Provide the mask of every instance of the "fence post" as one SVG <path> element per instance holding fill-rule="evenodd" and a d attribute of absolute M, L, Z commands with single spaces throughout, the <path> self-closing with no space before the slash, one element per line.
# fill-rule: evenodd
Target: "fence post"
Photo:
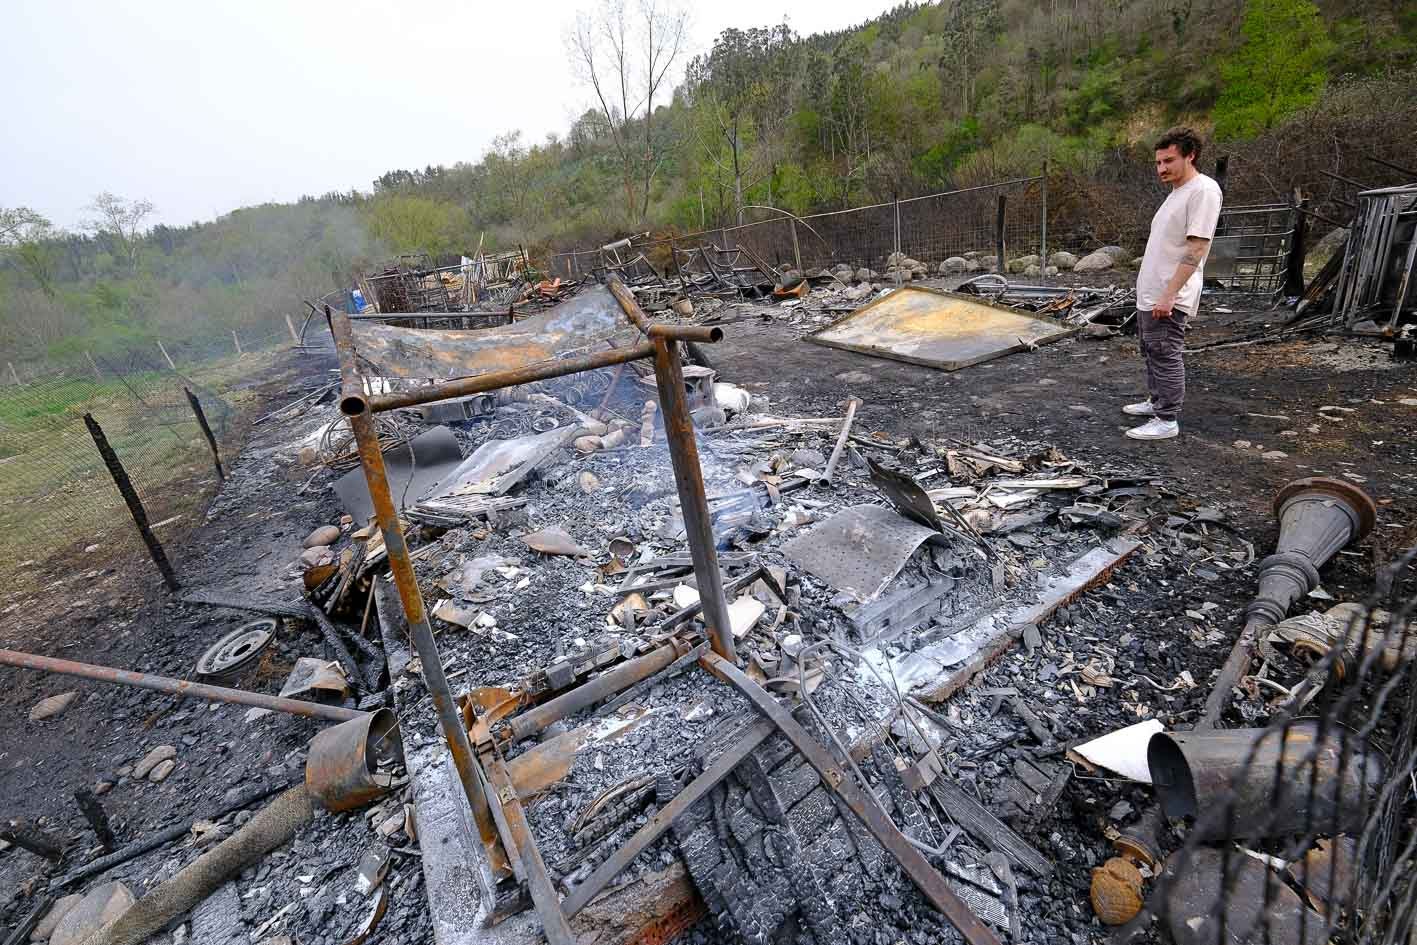
<path fill-rule="evenodd" d="M 894 216 L 893 231 L 893 240 L 894 254 L 896 258 L 895 269 L 895 282 L 898 288 L 902 284 L 901 253 L 900 207 L 898 195 L 894 195 L 893 200 L 893 212 Z"/>
<path fill-rule="evenodd" d="M 157 345 L 164 358 L 168 364 L 170 369 L 175 373 L 177 369 L 170 355 L 160 339 L 157 339 Z"/>
<path fill-rule="evenodd" d="M 219 453 L 218 445 L 198 399 L 189 388 L 184 386 L 183 390 L 211 451 L 219 480 L 224 482 L 226 478 Z"/>
<path fill-rule="evenodd" d="M 13 362 L 6 362 L 15 386 L 23 386 L 22 382 L 17 372 Z"/>
<path fill-rule="evenodd" d="M 161 573 L 167 587 L 174 592 L 180 589 L 180 585 L 161 545 L 151 530 L 144 507 L 126 472 L 99 425 L 90 413 L 85 413 L 83 419 L 106 466 L 126 504 L 151 557 Z"/>
<path fill-rule="evenodd" d="M 791 229 L 792 247 L 793 247 L 795 267 L 800 276 L 803 272 L 798 237 L 795 224 L 795 218 L 790 218 L 789 221 Z"/>
<path fill-rule="evenodd" d="M 1048 189 L 1049 164 L 1046 159 L 1043 164 L 1042 192 L 1041 197 L 1042 203 L 1040 249 L 1040 270 L 1044 275 L 1046 281 L 1046 273 L 1048 266 L 1047 237 Z"/>
<path fill-rule="evenodd" d="M 232 330 L 231 335 L 232 333 L 233 340 L 238 358 L 243 356 L 243 354 L 239 340 L 236 331 Z"/>
<path fill-rule="evenodd" d="M 292 338 L 294 344 L 298 346 L 300 343 L 300 338 L 293 325 L 290 315 L 287 312 L 282 314 L 284 314 L 284 318 Z"/>
<path fill-rule="evenodd" d="M 1291 197 L 1292 237 L 1287 259 L 1283 293 L 1287 296 L 1299 296 L 1304 293 L 1305 283 L 1303 268 L 1306 254 L 1307 216 L 1304 210 L 1306 202 L 1300 189 L 1296 186 Z"/>
<path fill-rule="evenodd" d="M 1007 198 L 1005 194 L 1000 193 L 997 198 L 996 233 L 996 251 L 998 267 L 998 272 L 1003 273 L 1007 272 L 1005 253 L 1006 249 L 1005 234 L 1006 208 Z"/>

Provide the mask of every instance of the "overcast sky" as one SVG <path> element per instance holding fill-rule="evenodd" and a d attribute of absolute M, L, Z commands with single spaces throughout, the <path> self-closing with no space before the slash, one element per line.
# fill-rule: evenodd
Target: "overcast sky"
<path fill-rule="evenodd" d="M 154 202 L 156 222 L 178 224 L 211 219 L 236 207 L 354 188 L 366 190 L 384 170 L 477 160 L 495 135 L 519 127 L 532 142 L 565 130 L 590 102 L 587 90 L 577 87 L 566 62 L 563 35 L 588 3 L 523 0 L 514 3 L 460 0 L 429 6 L 356 0 L 273 2 L 6 0 L 0 4 L 0 52 L 8 80 L 0 148 L 0 206 L 27 205 L 62 226 L 75 227 L 86 215 L 83 208 L 101 190 Z M 690 53 L 705 50 L 720 30 L 786 22 L 803 35 L 854 25 L 894 5 L 895 0 L 717 0 L 693 5 Z"/>

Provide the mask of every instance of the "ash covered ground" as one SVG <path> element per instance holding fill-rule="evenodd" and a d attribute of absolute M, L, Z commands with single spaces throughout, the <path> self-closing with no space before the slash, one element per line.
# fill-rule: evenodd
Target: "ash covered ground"
<path fill-rule="evenodd" d="M 711 355 L 722 377 L 751 391 L 758 411 L 781 417 L 841 417 L 848 396 L 860 397 L 858 451 L 912 470 L 936 461 L 935 449 L 977 443 L 1014 457 L 1053 447 L 1092 476 L 1120 470 L 1147 487 L 1121 504 L 1122 529 L 1052 522 L 992 541 L 1007 565 L 1001 588 L 976 566 L 965 570 L 957 613 L 1016 601 L 1083 552 L 1125 528 L 1143 545 L 1108 581 L 1064 607 L 959 694 L 933 707 L 939 721 L 917 720 L 957 781 L 1001 817 L 1010 809 L 1006 782 L 1020 760 L 1067 764 L 1060 746 L 1146 718 L 1182 725 L 1194 718 L 1254 591 L 1250 549 L 1262 557 L 1276 537 L 1269 503 L 1278 486 L 1303 475 L 1349 476 L 1379 501 L 1379 529 L 1362 545 L 1343 551 L 1325 572 L 1325 589 L 1337 599 L 1362 599 L 1379 563 L 1416 541 L 1412 470 L 1417 376 L 1372 342 L 1301 340 L 1193 353 L 1183 437 L 1160 445 L 1125 440 L 1119 407 L 1141 388 L 1134 339 L 1074 339 L 951 374 L 800 343 L 813 320 L 773 306 L 740 306 Z M 316 723 L 8 669 L 0 725 L 0 815 L 35 822 L 71 841 L 70 865 L 83 862 L 95 844 L 70 795 L 97 786 L 126 841 L 188 817 L 205 818 L 241 790 L 298 780 Z M 614 577 L 602 572 L 608 540 L 622 536 L 662 554 L 683 550 L 673 524 L 673 483 L 663 445 L 563 458 L 527 481 L 525 520 L 448 532 L 418 564 L 430 607 L 441 597 L 434 583 L 461 562 L 492 554 L 508 560 L 468 603 L 496 617 L 496 633 L 437 622 L 439 645 L 455 690 L 510 682 L 581 649 L 637 636 L 607 623 Z M 369 942 L 431 942 L 417 842 L 403 831 L 401 796 L 365 812 L 322 816 L 166 934 L 166 940 L 249 941 L 284 933 L 307 945 L 347 942 L 369 909 L 352 884 L 359 857 L 375 847 L 392 848 L 388 910 Z M 329 408 L 257 427 L 203 524 L 172 549 L 187 586 L 294 599 L 301 540 L 315 527 L 338 522 L 343 511 L 328 487 L 337 474 L 299 465 L 298 448 L 329 416 Z M 5 646 L 184 678 L 213 640 L 251 615 L 181 602 L 162 590 L 139 561 L 97 582 L 65 560 L 50 563 L 44 598 L 6 601 Z M 639 697 L 647 716 L 628 736 L 579 755 L 569 779 L 531 806 L 532 825 L 555 877 L 573 884 L 602 853 L 578 860 L 566 827 L 599 791 L 636 776 L 684 773 L 714 728 L 748 716 L 734 692 L 693 667 Z M 1112 856 L 1108 835 L 1149 804 L 1149 789 L 1101 771 L 1077 769 L 1047 816 L 1010 822 L 1056 866 L 1047 878 L 1016 869 L 1023 942 L 1098 942 L 1105 934 L 1087 903 L 1088 868 Z M 851 941 L 957 940 L 891 864 L 839 904 Z M 726 550 L 756 552 L 763 564 L 785 568 L 781 544 L 847 504 L 881 501 L 864 470 L 848 461 L 835 491 L 798 490 L 760 513 Z M 834 427 L 800 433 L 766 430 L 703 437 L 700 445 L 709 495 L 746 488 L 737 473 L 776 454 L 831 451 Z M 792 573 L 789 614 L 774 628 L 775 602 L 739 645 L 768 659 L 784 633 L 852 639 L 839 595 L 820 581 Z M 866 683 L 835 653 L 815 697 L 830 724 L 853 738 L 870 734 L 896 703 L 887 687 Z M 138 895 L 173 874 L 250 816 L 249 810 L 217 819 L 190 840 L 160 848 L 111 872 Z M 0 924 L 16 923 L 52 871 L 41 859 L 14 846 L 0 853 Z M 298 656 L 323 655 L 315 629 L 290 621 L 260 663 L 232 684 L 275 692 Z M 326 381 L 329 362 L 293 361 L 265 387 L 272 408 Z M 412 747 L 436 739 L 432 713 L 413 674 L 403 674 L 406 739 Z M 547 526 L 562 526 L 591 557 L 546 557 L 528 548 L 520 534 Z M 132 767 L 156 746 L 173 746 L 176 765 L 162 782 L 133 777 Z M 672 835 L 651 846 L 621 879 L 664 868 L 679 855 Z M 61 716 L 35 723 L 28 715 L 37 699 L 68 690 L 79 696 Z M 961 834 L 937 863 L 979 864 L 986 853 Z M 1194 327 L 1191 345 L 1232 337 L 1218 316 Z M 1017 696 L 1053 735 L 1050 749 L 1012 709 Z M 887 722 L 891 751 L 908 752 L 921 733 Z M 919 812 L 937 843 L 949 832 L 942 811 Z M 643 822 L 645 807 L 609 835 L 606 852 Z M 703 921 L 684 940 L 736 941 Z M 1232 718 L 1263 718 L 1260 698 L 1240 701 Z M 466 450 L 490 434 L 474 424 L 460 431 Z M 942 562 L 915 560 L 904 577 L 933 572 Z M 599 480 L 586 492 L 583 471 Z"/>

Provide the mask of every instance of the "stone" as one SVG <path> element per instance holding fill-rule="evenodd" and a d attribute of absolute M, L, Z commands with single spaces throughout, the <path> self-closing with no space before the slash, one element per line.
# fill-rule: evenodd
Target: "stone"
<path fill-rule="evenodd" d="M 998 269 L 999 261 L 997 256 L 989 255 L 980 257 L 977 261 L 980 269 L 987 271 L 992 271 Z"/>
<path fill-rule="evenodd" d="M 580 488 L 584 493 L 589 494 L 597 491 L 600 487 L 600 481 L 593 472 L 586 470 L 580 472 L 577 478 L 577 482 Z"/>
<path fill-rule="evenodd" d="M 309 569 L 333 562 L 335 556 L 328 546 L 321 545 L 304 549 L 299 557 L 299 562 L 302 567 Z"/>
<path fill-rule="evenodd" d="M 135 780 L 147 777 L 158 764 L 176 757 L 176 750 L 174 746 L 168 745 L 162 745 L 154 748 L 145 755 L 133 768 L 132 776 Z"/>
<path fill-rule="evenodd" d="M 1113 337 L 1115 333 L 1111 327 L 1105 324 L 1089 323 L 1084 326 L 1083 337 L 1101 339 Z"/>
<path fill-rule="evenodd" d="M 855 281 L 860 282 L 870 282 L 878 278 L 879 274 L 869 268 L 863 267 L 856 270 L 854 277 Z"/>
<path fill-rule="evenodd" d="M 315 528 L 303 541 L 303 547 L 307 549 L 332 545 L 340 536 L 340 530 L 337 526 L 328 525 Z"/>
<path fill-rule="evenodd" d="M 1080 272 L 1101 271 L 1113 268 L 1115 261 L 1111 255 L 1101 249 L 1084 257 L 1075 264 L 1074 270 Z"/>
<path fill-rule="evenodd" d="M 1007 271 L 1011 273 L 1021 273 L 1026 271 L 1029 267 L 1038 265 L 1040 261 L 1040 257 L 1035 254 L 1028 254 L 1009 261 L 1007 267 Z"/>
<path fill-rule="evenodd" d="M 135 898 L 123 882 L 109 882 L 96 887 L 83 897 L 57 924 L 49 940 L 50 945 L 78 945 L 99 929 L 116 919 L 135 903 Z"/>
<path fill-rule="evenodd" d="M 823 468 L 827 460 L 826 456 L 818 450 L 807 448 L 801 448 L 791 453 L 788 458 L 790 463 L 797 467 L 819 470 Z"/>
<path fill-rule="evenodd" d="M 49 939 L 57 926 L 62 920 L 83 898 L 81 894 L 71 894 L 57 900 L 30 934 L 29 941 L 38 942 Z"/>
<path fill-rule="evenodd" d="M 176 764 L 175 759 L 167 759 L 156 764 L 148 775 L 148 780 L 153 783 L 160 783 L 164 780 L 175 770 Z"/>
<path fill-rule="evenodd" d="M 85 547 L 84 552 L 87 554 L 92 554 L 97 552 L 103 547 L 99 544 L 91 544 Z"/>
<path fill-rule="evenodd" d="M 1042 270 L 1037 264 L 1026 267 L 1023 274 L 1026 277 L 1034 278 L 1038 277 L 1042 274 Z"/>
<path fill-rule="evenodd" d="M 850 301 L 859 301 L 870 295 L 872 291 L 871 286 L 867 283 L 861 283 L 845 289 L 844 296 Z"/>
<path fill-rule="evenodd" d="M 1249 449 L 1252 444 L 1250 440 L 1238 439 L 1232 443 L 1232 446 L 1237 449 Z"/>
<path fill-rule="evenodd" d="M 1309 254 L 1310 259 L 1326 259 L 1332 256 L 1346 240 L 1349 232 L 1347 228 L 1339 227 L 1332 230 L 1316 243 Z"/>
<path fill-rule="evenodd" d="M 1262 458 L 1268 460 L 1278 460 L 1287 458 L 1288 454 L 1282 451 L 1276 450 L 1272 450 L 1262 453 Z"/>
<path fill-rule="evenodd" d="M 1051 266 L 1054 266 L 1061 270 L 1070 270 L 1075 266 L 1079 259 L 1076 255 L 1065 251 L 1058 251 L 1049 255 L 1048 262 Z"/>
<path fill-rule="evenodd" d="M 580 436 L 573 441 L 573 445 L 578 452 L 585 454 L 594 452 L 600 449 L 602 445 L 602 441 L 600 437 L 596 436 Z"/>
<path fill-rule="evenodd" d="M 68 691 L 42 699 L 32 707 L 29 715 L 30 721 L 35 722 L 55 717 L 63 713 L 77 697 L 77 691 Z"/>
<path fill-rule="evenodd" d="M 297 452 L 297 462 L 302 466 L 308 467 L 313 466 L 319 462 L 319 450 L 313 446 L 304 446 Z"/>
<path fill-rule="evenodd" d="M 869 383 L 874 380 L 873 376 L 863 371 L 855 370 L 836 374 L 835 378 L 848 384 L 860 384 Z"/>
<path fill-rule="evenodd" d="M 981 268 L 977 259 L 966 259 L 966 272 L 976 272 Z"/>
<path fill-rule="evenodd" d="M 939 265 L 938 270 L 940 274 L 946 274 L 962 272 L 967 270 L 969 261 L 962 257 L 958 256 L 951 256 L 942 261 Z"/>
<path fill-rule="evenodd" d="M 1100 252 L 1104 252 L 1111 256 L 1119 265 L 1124 263 L 1132 257 L 1132 254 L 1122 247 L 1114 245 L 1109 245 L 1101 248 Z"/>
<path fill-rule="evenodd" d="M 1059 275 L 1060 270 L 1057 266 L 1049 265 L 1043 268 L 1043 274 L 1048 277 L 1053 277 Z"/>
<path fill-rule="evenodd" d="M 1139 270 L 1142 266 L 1144 262 L 1144 257 L 1139 256 L 1131 260 L 1130 268 Z"/>

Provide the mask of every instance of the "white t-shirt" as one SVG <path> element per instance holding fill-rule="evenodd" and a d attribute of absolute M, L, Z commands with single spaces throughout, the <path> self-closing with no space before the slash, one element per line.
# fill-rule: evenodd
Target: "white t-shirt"
<path fill-rule="evenodd" d="M 1154 215 L 1136 286 L 1138 311 L 1151 311 L 1160 300 L 1187 248 L 1186 237 L 1213 238 L 1222 204 L 1222 193 L 1218 183 L 1208 176 L 1198 173 L 1182 187 L 1174 188 Z M 1203 282 L 1203 262 L 1185 283 L 1178 294 L 1175 306 L 1187 314 L 1194 314 L 1198 308 Z"/>

